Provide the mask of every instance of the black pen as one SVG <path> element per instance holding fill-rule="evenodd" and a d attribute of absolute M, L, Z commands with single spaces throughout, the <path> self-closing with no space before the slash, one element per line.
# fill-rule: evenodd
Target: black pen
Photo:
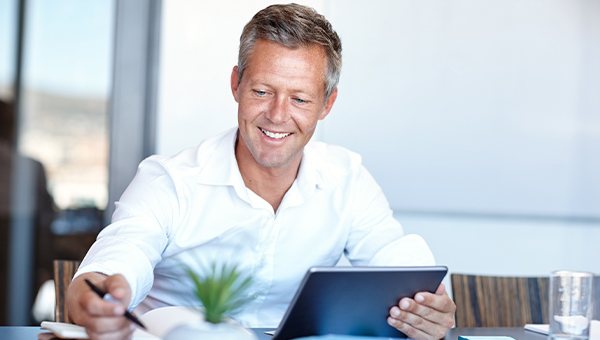
<path fill-rule="evenodd" d="M 104 299 L 104 298 L 107 294 L 100 289 L 89 281 L 88 279 L 85 279 L 85 281 L 92 290 L 99 296 Z M 139 326 L 144 329 L 146 329 L 146 327 L 133 315 L 128 311 L 126 309 L 125 312 L 124 316 L 126 317 Z"/>

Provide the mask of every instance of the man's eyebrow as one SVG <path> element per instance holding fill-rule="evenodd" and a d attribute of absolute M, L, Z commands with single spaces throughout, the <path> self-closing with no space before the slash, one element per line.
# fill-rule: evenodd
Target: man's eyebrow
<path fill-rule="evenodd" d="M 268 87 L 272 87 L 272 85 L 268 83 L 264 82 L 254 82 L 250 84 L 253 86 L 260 85 Z"/>
<path fill-rule="evenodd" d="M 311 94 L 301 90 L 293 90 L 292 93 L 294 94 L 305 95 L 312 98 L 314 96 L 312 95 Z"/>
<path fill-rule="evenodd" d="M 295 89 L 291 89 L 290 93 L 295 94 L 302 94 L 310 97 L 313 98 L 317 96 L 316 94 L 308 92 L 304 89 L 294 88 Z M 272 88 L 273 86 L 269 83 L 262 81 L 259 81 L 255 82 L 251 82 L 250 85 L 252 88 L 260 85 L 261 86 Z"/>
<path fill-rule="evenodd" d="M 291 93 L 296 94 L 301 94 L 306 95 L 312 98 L 316 97 L 319 95 L 313 92 L 307 92 L 306 90 L 300 89 L 292 89 Z"/>

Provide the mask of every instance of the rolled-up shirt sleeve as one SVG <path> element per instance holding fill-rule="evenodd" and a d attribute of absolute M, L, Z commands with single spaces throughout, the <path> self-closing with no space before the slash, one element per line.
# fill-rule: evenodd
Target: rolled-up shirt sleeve
<path fill-rule="evenodd" d="M 132 289 L 132 300 L 129 308 L 133 309 L 145 298 L 153 285 L 153 269 L 160 260 L 163 252 L 168 243 L 170 233 L 180 210 L 180 202 L 178 198 L 176 185 L 161 161 L 160 157 L 154 156 L 145 160 L 140 164 L 137 174 L 116 205 L 111 224 L 101 231 L 97 239 L 88 252 L 80 266 L 76 276 L 89 272 L 98 272 L 108 275 L 120 274 L 124 276 Z"/>
<path fill-rule="evenodd" d="M 399 222 L 393 217 L 393 213 L 386 198 L 381 189 L 369 172 L 361 164 L 352 183 L 352 198 L 351 207 L 353 216 L 351 220 L 351 227 L 345 250 L 345 255 L 354 266 L 412 266 L 435 265 L 434 257 L 425 241 L 419 235 L 404 235 L 403 230 Z"/>

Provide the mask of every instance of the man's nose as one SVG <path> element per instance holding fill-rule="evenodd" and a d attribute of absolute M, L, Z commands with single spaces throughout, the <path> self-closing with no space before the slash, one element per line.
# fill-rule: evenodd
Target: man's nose
<path fill-rule="evenodd" d="M 269 108 L 265 114 L 265 117 L 275 124 L 280 124 L 285 122 L 290 118 L 289 109 L 289 104 L 286 98 L 276 98 L 272 103 Z"/>

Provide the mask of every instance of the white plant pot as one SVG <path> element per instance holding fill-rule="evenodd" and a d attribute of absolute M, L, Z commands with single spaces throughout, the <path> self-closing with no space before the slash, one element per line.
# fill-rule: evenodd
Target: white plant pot
<path fill-rule="evenodd" d="M 190 323 L 181 325 L 176 327 L 170 331 L 164 336 L 163 340 L 194 340 L 192 339 L 205 340 L 257 340 L 256 334 L 246 329 L 236 322 L 230 319 L 227 319 L 220 324 L 215 324 L 205 321 L 197 323 Z"/>

